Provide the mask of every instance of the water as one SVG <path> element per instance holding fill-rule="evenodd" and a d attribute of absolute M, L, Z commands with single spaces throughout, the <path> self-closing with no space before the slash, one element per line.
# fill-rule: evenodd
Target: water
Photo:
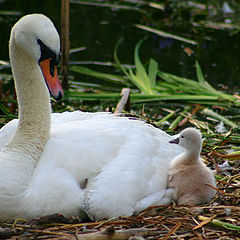
<path fill-rule="evenodd" d="M 126 10 L 118 10 L 114 8 L 92 6 L 70 3 L 70 32 L 71 48 L 86 46 L 85 50 L 70 55 L 70 61 L 113 61 L 113 51 L 119 39 L 123 38 L 123 42 L 119 49 L 119 57 L 121 62 L 132 64 L 134 47 L 138 41 L 146 36 L 148 37 L 140 49 L 141 60 L 145 61 L 151 57 L 158 61 L 161 70 L 185 77 L 196 79 L 194 65 L 197 58 L 207 79 L 214 87 L 220 88 L 219 85 L 224 85 L 228 87 L 228 92 L 239 91 L 240 83 L 240 64 L 239 60 L 240 52 L 240 35 L 238 31 L 234 31 L 211 30 L 192 26 L 188 20 L 178 25 L 173 23 L 171 17 L 169 17 L 169 24 L 166 24 L 166 18 L 161 11 L 153 13 L 151 18 L 160 25 L 162 30 L 174 33 L 183 36 L 192 37 L 200 43 L 196 46 L 171 39 L 167 39 L 134 27 L 133 24 L 146 24 L 151 22 L 149 18 L 141 12 Z M 60 33 L 60 1 L 48 1 L 44 0 L 38 1 L 14 1 L 10 0 L 0 2 L 0 9 L 18 11 L 23 15 L 29 13 L 37 12 L 44 13 L 52 19 Z M 8 41 L 10 30 L 13 25 L 17 20 L 19 16 L 10 16 L 0 15 L 0 60 L 8 60 Z M 95 66 L 89 66 L 93 68 L 101 69 Z"/>

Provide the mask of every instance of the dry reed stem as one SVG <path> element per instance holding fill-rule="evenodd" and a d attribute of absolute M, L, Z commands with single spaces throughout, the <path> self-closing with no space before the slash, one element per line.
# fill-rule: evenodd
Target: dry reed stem
<path fill-rule="evenodd" d="M 70 42 L 69 39 L 69 0 L 62 0 L 61 9 L 61 49 L 62 53 L 61 60 L 61 68 L 62 80 L 62 84 L 64 89 L 68 89 L 68 70 Z"/>

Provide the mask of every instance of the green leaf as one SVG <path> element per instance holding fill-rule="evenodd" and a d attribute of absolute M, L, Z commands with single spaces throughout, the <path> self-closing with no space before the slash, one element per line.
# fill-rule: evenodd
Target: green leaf
<path fill-rule="evenodd" d="M 150 86 L 152 89 L 156 87 L 156 80 L 158 68 L 158 64 L 155 60 L 151 58 L 150 60 L 148 73 L 149 75 L 150 82 Z"/>
<path fill-rule="evenodd" d="M 150 84 L 149 77 L 148 79 L 147 73 L 143 65 L 140 60 L 138 52 L 139 52 L 139 49 L 141 45 L 144 40 L 142 40 L 138 42 L 135 48 L 134 58 L 136 69 L 136 74 L 138 77 L 138 81 L 143 83 L 143 84 L 145 87 L 145 89 L 150 89 Z"/>
<path fill-rule="evenodd" d="M 205 108 L 203 111 L 203 113 L 212 117 L 221 121 L 227 125 L 232 127 L 237 128 L 238 126 L 238 125 L 228 119 L 221 115 L 211 110 L 212 109 Z"/>
<path fill-rule="evenodd" d="M 170 33 L 157 29 L 142 25 L 138 24 L 136 24 L 135 27 L 142 29 L 146 31 L 154 33 L 158 35 L 166 38 L 170 38 L 184 42 L 189 43 L 195 45 L 199 44 L 195 41 L 184 37 L 179 36 L 175 34 Z"/>
<path fill-rule="evenodd" d="M 198 62 L 197 60 L 196 62 L 195 65 L 196 63 L 196 68 L 197 78 L 200 83 L 204 85 L 206 81 L 205 81 L 202 71 Z"/>
<path fill-rule="evenodd" d="M 118 85 L 127 86 L 127 81 L 124 77 L 117 75 L 105 73 L 95 71 L 88 68 L 83 67 L 79 66 L 73 66 L 69 69 L 75 72 L 90 76 L 98 78 Z"/>
<path fill-rule="evenodd" d="M 151 63 L 152 65 L 150 70 L 151 72 L 151 76 L 152 80 L 150 80 L 150 78 L 147 73 L 145 68 L 140 59 L 139 54 L 139 49 L 144 39 L 140 41 L 136 45 L 134 53 L 135 71 L 135 73 L 132 68 L 123 67 L 119 60 L 117 55 L 117 51 L 119 46 L 122 41 L 119 41 L 115 49 L 114 53 L 114 57 L 117 64 L 115 65 L 117 66 L 121 69 L 128 79 L 141 91 L 146 94 L 153 94 L 155 90 L 153 89 L 153 85 L 155 85 L 156 77 L 156 69 L 154 68 L 157 68 L 156 63 L 152 61 Z"/>

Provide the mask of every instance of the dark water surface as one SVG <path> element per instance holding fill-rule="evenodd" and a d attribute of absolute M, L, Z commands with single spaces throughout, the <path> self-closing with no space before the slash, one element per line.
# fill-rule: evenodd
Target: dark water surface
<path fill-rule="evenodd" d="M 71 48 L 81 47 L 83 46 L 87 48 L 83 51 L 71 54 L 70 61 L 113 61 L 113 51 L 119 39 L 123 38 L 123 42 L 119 49 L 119 57 L 122 63 L 133 64 L 133 59 L 134 47 L 138 41 L 148 35 L 147 39 L 143 44 L 140 50 L 140 55 L 143 61 L 151 57 L 158 61 L 161 70 L 182 76 L 195 79 L 195 74 L 194 63 L 197 58 L 207 79 L 213 86 L 218 87 L 220 83 L 229 87 L 229 92 L 233 91 L 239 91 L 240 83 L 240 34 L 238 31 L 208 30 L 204 28 L 194 27 L 188 21 L 184 22 L 178 27 L 169 20 L 169 25 L 164 24 L 161 29 L 173 33 L 193 39 L 199 42 L 197 46 L 174 40 L 164 38 L 137 28 L 133 26 L 134 23 L 147 25 L 150 21 L 145 14 L 136 11 L 126 10 L 118 10 L 114 8 L 110 8 L 70 3 L 70 32 Z M 7 1 L 0 1 L 0 11 L 5 10 L 17 11 L 21 15 L 17 16 L 4 15 L 0 14 L 0 60 L 8 60 L 8 41 L 11 28 L 20 16 L 30 13 L 36 12 L 45 14 L 52 19 L 60 33 L 60 16 L 61 8 L 60 1 L 39 0 L 35 1 L 17 1 L 9 0 Z M 159 9 L 159 14 L 153 15 L 154 21 L 159 23 L 163 18 L 163 14 Z M 187 53 L 189 49 L 194 52 L 189 57 Z M 93 70 L 96 66 L 90 66 Z"/>

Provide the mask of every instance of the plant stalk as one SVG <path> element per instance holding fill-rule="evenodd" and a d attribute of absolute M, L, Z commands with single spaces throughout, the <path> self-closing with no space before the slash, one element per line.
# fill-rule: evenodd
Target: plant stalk
<path fill-rule="evenodd" d="M 69 0 L 62 0 L 61 13 L 61 52 L 62 50 L 61 64 L 62 84 L 64 89 L 67 90 L 69 86 L 68 81 L 68 74 L 69 54 L 70 45 L 69 36 Z"/>

